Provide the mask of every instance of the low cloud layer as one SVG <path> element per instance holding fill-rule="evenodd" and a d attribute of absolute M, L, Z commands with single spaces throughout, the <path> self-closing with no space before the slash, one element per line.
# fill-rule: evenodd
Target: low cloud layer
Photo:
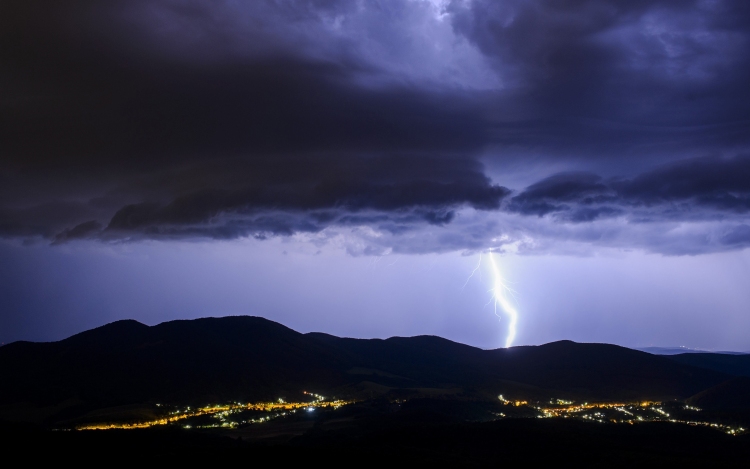
<path fill-rule="evenodd" d="M 671 219 L 685 221 L 708 219 L 720 219 L 750 213 L 750 156 L 743 155 L 732 158 L 699 158 L 681 161 L 639 175 L 631 179 L 616 179 L 606 180 L 592 173 L 564 173 L 553 175 L 529 187 L 511 200 L 509 210 L 527 215 L 550 215 L 556 219 L 574 222 L 585 222 L 629 213 L 636 221 L 643 222 Z"/>
<path fill-rule="evenodd" d="M 205 167 L 172 176 L 174 181 L 157 178 L 128 188 L 136 193 L 152 193 L 152 200 L 114 206 L 106 218 L 86 219 L 103 197 L 79 205 L 41 206 L 8 216 L 4 231 L 5 236 L 44 236 L 55 245 L 81 239 L 112 241 L 151 239 L 216 239 L 290 237 L 322 246 L 331 244 L 346 248 L 351 254 L 419 253 L 497 249 L 532 253 L 565 252 L 581 255 L 593 247 L 637 248 L 667 254 L 696 254 L 746 248 L 750 243 L 750 157 L 719 158 L 707 157 L 672 163 L 630 178 L 604 178 L 593 173 L 569 172 L 555 174 L 516 192 L 492 182 L 484 173 L 481 165 L 466 159 L 401 156 L 397 158 L 373 157 L 356 161 L 320 158 L 315 165 L 307 166 L 307 160 L 283 160 L 266 167 L 244 168 L 245 162 L 223 163 L 219 169 Z M 288 166 L 288 172 L 279 172 L 276 165 Z M 79 223 L 70 223 L 65 217 L 78 217 Z M 48 225 L 33 225 L 35 219 L 44 220 Z M 230 167 L 235 176 L 224 173 Z"/>
<path fill-rule="evenodd" d="M 131 236 L 141 234 L 151 237 L 172 236 L 201 236 L 223 238 L 246 236 L 290 235 L 299 232 L 318 232 L 331 225 L 373 225 L 388 231 L 404 231 L 410 225 L 423 223 L 440 226 L 451 222 L 456 209 L 466 206 L 481 210 L 497 210 L 510 190 L 492 183 L 481 171 L 481 166 L 469 160 L 402 156 L 361 158 L 354 161 L 328 160 L 322 156 L 316 161 L 291 159 L 278 161 L 261 168 L 255 166 L 238 174 L 251 174 L 250 178 L 222 175 L 222 183 L 234 178 L 234 183 L 187 193 L 163 204 L 148 202 L 128 205 L 118 210 L 101 233 L 105 237 Z"/>

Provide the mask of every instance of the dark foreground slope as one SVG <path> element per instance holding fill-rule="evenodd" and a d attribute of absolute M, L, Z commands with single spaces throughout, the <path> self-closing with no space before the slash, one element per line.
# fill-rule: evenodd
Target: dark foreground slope
<path fill-rule="evenodd" d="M 581 344 L 565 341 L 538 346 L 485 351 L 432 336 L 375 340 L 343 339 L 324 334 L 300 334 L 277 323 L 256 317 L 228 317 L 169 322 L 149 327 L 134 321 L 120 321 L 52 343 L 19 342 L 0 347 L 0 406 L 23 404 L 34 408 L 58 406 L 67 401 L 93 408 L 146 402 L 199 403 L 271 399 L 297 393 L 304 389 L 353 397 L 369 397 L 385 393 L 460 393 L 487 397 L 505 393 L 511 397 L 594 399 L 663 399 L 688 397 L 725 381 L 729 376 L 719 372 L 693 367 L 666 358 L 606 344 Z"/>
<path fill-rule="evenodd" d="M 750 377 L 739 376 L 697 394 L 688 400 L 689 403 L 700 408 L 713 411 L 739 411 L 750 412 Z"/>
<path fill-rule="evenodd" d="M 380 412 L 376 410 L 342 428 L 338 426 L 339 416 L 314 422 L 315 426 L 304 435 L 283 441 L 270 441 L 233 437 L 214 432 L 198 432 L 174 428 L 158 428 L 139 431 L 71 432 L 45 432 L 6 427 L 6 433 L 0 426 L 5 458 L 40 464 L 120 462 L 142 465 L 147 463 L 224 465 L 229 464 L 243 465 L 353 467 L 507 467 L 514 465 L 521 467 L 632 467 L 637 464 L 646 467 L 746 467 L 750 456 L 750 439 L 746 436 L 733 437 L 710 429 L 657 423 L 634 425 L 606 425 L 562 419 L 510 419 L 479 423 L 456 420 L 437 413 L 405 411 L 397 412 Z"/>

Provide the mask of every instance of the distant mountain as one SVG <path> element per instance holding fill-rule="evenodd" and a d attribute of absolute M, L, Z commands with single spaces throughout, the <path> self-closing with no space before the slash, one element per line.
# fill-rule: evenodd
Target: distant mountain
<path fill-rule="evenodd" d="M 657 355 L 667 355 L 690 354 L 702 353 L 706 354 L 711 353 L 729 355 L 750 355 L 750 352 L 720 351 L 713 352 L 704 350 L 687 348 L 688 347 L 643 347 L 634 349 Z"/>
<path fill-rule="evenodd" d="M 146 402 L 209 402 L 269 399 L 309 390 L 357 397 L 422 393 L 431 395 L 446 393 L 493 397 L 503 393 L 510 397 L 567 398 L 584 400 L 661 399 L 688 397 L 729 379 L 726 374 L 638 351 L 608 344 L 581 344 L 565 340 L 544 345 L 492 350 L 484 350 L 432 336 L 365 340 L 341 338 L 321 333 L 301 334 L 272 321 L 256 317 L 228 317 L 166 322 L 152 327 L 130 320 L 120 321 L 52 343 L 17 342 L 0 347 L 0 405 L 14 404 L 48 408 L 72 401 L 91 408 Z"/>
<path fill-rule="evenodd" d="M 641 347 L 639 348 L 635 348 L 635 350 L 639 350 L 645 352 L 657 355 L 670 355 L 690 353 L 707 353 L 707 351 L 695 349 L 691 349 L 686 347 Z"/>
<path fill-rule="evenodd" d="M 688 365 L 717 371 L 736 376 L 745 376 L 750 377 L 750 354 L 734 354 L 712 353 L 690 353 L 670 356 L 669 358 L 680 363 Z"/>

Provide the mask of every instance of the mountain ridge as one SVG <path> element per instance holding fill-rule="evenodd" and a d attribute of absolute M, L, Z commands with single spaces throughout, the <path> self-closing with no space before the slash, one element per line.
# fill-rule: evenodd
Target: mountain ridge
<path fill-rule="evenodd" d="M 146 402 L 210 402 L 271 399 L 308 390 L 355 397 L 386 393 L 452 392 L 470 397 L 495 398 L 499 393 L 516 398 L 601 400 L 684 399 L 732 378 L 728 374 L 684 364 L 667 358 L 608 344 L 583 344 L 565 340 L 542 345 L 485 350 L 435 336 L 393 337 L 386 339 L 340 338 L 326 333 L 299 333 L 281 324 L 255 316 L 232 316 L 171 321 L 151 326 L 131 320 L 117 321 L 52 343 L 15 342 L 0 348 L 0 375 L 7 377 L 0 384 L 0 406 L 22 403 L 37 406 L 48 406 L 71 400 L 85 402 L 90 408 Z"/>

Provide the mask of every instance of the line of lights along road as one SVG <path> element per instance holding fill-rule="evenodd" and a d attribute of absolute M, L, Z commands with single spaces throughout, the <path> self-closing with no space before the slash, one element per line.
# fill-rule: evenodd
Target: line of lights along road
<path fill-rule="evenodd" d="M 732 435 L 744 434 L 746 429 L 740 426 L 708 421 L 697 418 L 701 409 L 677 402 L 663 402 L 647 401 L 623 403 L 606 402 L 592 403 L 576 403 L 572 401 L 560 399 L 553 399 L 547 402 L 538 402 L 530 403 L 525 400 L 510 400 L 499 394 L 498 399 L 506 406 L 516 409 L 529 411 L 528 417 L 532 416 L 540 418 L 569 418 L 602 423 L 619 424 L 635 424 L 643 422 L 669 422 L 679 424 L 710 427 Z M 189 407 L 172 411 L 157 419 L 139 422 L 119 423 L 100 423 L 77 426 L 77 430 L 138 429 L 181 423 L 184 428 L 234 428 L 240 425 L 261 423 L 301 411 L 311 412 L 318 408 L 336 409 L 357 402 L 356 400 L 327 400 L 324 396 L 309 392 L 303 392 L 315 400 L 308 402 L 287 402 L 282 399 L 272 402 L 250 403 L 234 403 L 222 405 L 212 405 L 196 408 Z M 219 421 L 205 425 L 189 425 L 182 421 L 189 419 L 208 415 Z M 245 411 L 256 411 L 266 413 L 262 417 L 247 419 L 239 421 L 230 417 Z M 508 417 L 504 412 L 494 413 L 498 419 Z"/>
<path fill-rule="evenodd" d="M 516 406 L 529 406 L 539 412 L 538 417 L 543 418 L 573 418 L 601 423 L 628 424 L 634 424 L 644 422 L 666 422 L 696 426 L 710 427 L 732 435 L 744 434 L 747 430 L 741 426 L 731 425 L 715 422 L 710 422 L 694 418 L 701 409 L 677 402 L 667 402 L 647 401 L 624 403 L 603 402 L 599 403 L 585 403 L 577 404 L 572 401 L 554 399 L 546 403 L 539 403 L 530 406 L 527 401 L 511 401 L 500 395 L 499 400 L 507 405 Z M 681 415 L 672 415 L 677 413 Z"/>
<path fill-rule="evenodd" d="M 232 427 L 237 426 L 237 422 L 227 421 L 226 417 L 243 411 L 258 411 L 272 413 L 266 416 L 251 420 L 243 423 L 261 423 L 276 417 L 280 417 L 301 409 L 311 411 L 317 408 L 330 408 L 334 409 L 355 402 L 351 400 L 326 400 L 324 396 L 304 391 L 303 393 L 309 395 L 316 400 L 309 402 L 285 402 L 282 398 L 275 402 L 247 403 L 241 403 L 237 402 L 223 405 L 211 405 L 194 409 L 189 407 L 171 412 L 163 417 L 148 421 L 124 423 L 102 423 L 78 426 L 77 430 L 139 429 L 172 424 L 191 418 L 207 415 L 211 415 L 221 420 L 222 424 L 206 426 L 204 427 Z M 193 428 L 189 424 L 184 428 Z"/>

